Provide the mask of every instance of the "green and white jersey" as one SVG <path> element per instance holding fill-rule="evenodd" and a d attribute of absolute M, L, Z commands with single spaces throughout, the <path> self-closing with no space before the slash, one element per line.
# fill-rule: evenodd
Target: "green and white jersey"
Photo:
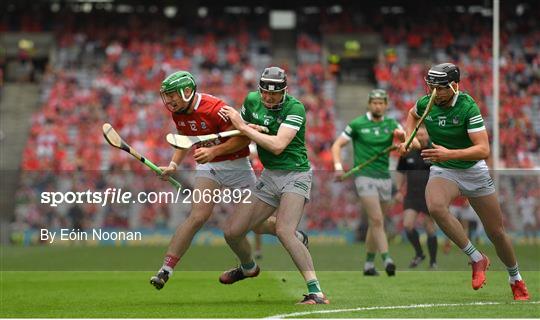
<path fill-rule="evenodd" d="M 469 133 L 481 131 L 485 130 L 484 122 L 478 106 L 471 96 L 463 92 L 459 92 L 455 95 L 450 107 L 442 107 L 434 104 L 424 122 L 429 135 L 432 142 L 449 149 L 464 149 L 473 146 Z M 452 160 L 441 162 L 435 162 L 434 165 L 445 168 L 458 169 L 465 169 L 473 166 L 479 161 Z M 420 117 L 426 109 L 430 96 L 426 95 L 418 100 L 415 105 L 416 116 Z"/>
<path fill-rule="evenodd" d="M 250 92 L 245 99 L 241 111 L 241 115 L 244 121 L 269 128 L 269 135 L 276 135 L 281 126 L 285 126 L 297 130 L 296 135 L 280 155 L 274 155 L 269 151 L 257 145 L 258 155 L 263 165 L 266 169 L 275 170 L 305 171 L 310 170 L 310 164 L 307 155 L 307 151 L 305 143 L 305 137 L 306 117 L 304 105 L 298 100 L 287 94 L 285 100 L 280 110 L 270 110 L 264 106 L 261 100 L 259 92 Z"/>
<path fill-rule="evenodd" d="M 342 134 L 343 137 L 353 142 L 354 158 L 354 166 L 358 166 L 393 144 L 393 134 L 394 130 L 402 126 L 394 119 L 384 117 L 380 122 L 373 121 L 370 111 L 366 115 L 358 117 L 349 123 Z M 380 157 L 359 171 L 357 175 L 369 177 L 386 179 L 390 178 L 389 169 L 389 155 L 387 154 Z"/>

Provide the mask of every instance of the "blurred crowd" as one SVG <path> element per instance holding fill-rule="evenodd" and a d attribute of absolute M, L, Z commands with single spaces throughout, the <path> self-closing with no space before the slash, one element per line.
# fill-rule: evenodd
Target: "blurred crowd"
<path fill-rule="evenodd" d="M 165 20 L 132 15 L 117 20 L 109 16 L 83 16 L 64 14 L 60 19 L 39 23 L 40 19 L 22 19 L 20 29 L 27 31 L 49 30 L 55 33 L 58 45 L 43 76 L 41 107 L 32 117 L 31 131 L 23 156 L 21 185 L 17 192 L 16 228 L 66 227 L 173 228 L 189 213 L 189 205 L 113 205 L 102 207 L 92 204 L 51 207 L 38 204 L 40 192 L 102 190 L 112 187 L 135 191 L 171 191 L 171 187 L 157 178 L 126 153 L 109 147 L 102 137 L 101 125 L 107 121 L 136 149 L 157 164 L 168 164 L 173 151 L 165 141 L 165 134 L 174 131 L 174 126 L 159 96 L 159 86 L 165 76 L 179 69 L 190 70 L 196 77 L 199 91 L 217 96 L 233 106 L 240 107 L 248 91 L 256 90 L 259 74 L 264 67 L 273 64 L 271 31 L 261 18 L 200 18 L 181 25 L 173 25 Z M 421 61 L 455 61 L 462 69 L 461 88 L 474 96 L 490 125 L 491 81 L 491 34 L 489 20 L 470 14 L 447 17 L 438 14 L 422 19 L 399 17 L 389 22 L 380 14 L 367 15 L 369 19 L 358 19 L 352 10 L 346 10 L 331 19 L 323 13 L 301 20 L 293 63 L 279 63 L 289 74 L 289 93 L 300 99 L 306 107 L 308 153 L 315 171 L 312 199 L 307 207 L 304 227 L 312 230 L 357 229 L 363 220 L 352 183 L 334 184 L 330 147 L 336 135 L 335 101 L 336 81 L 325 62 L 321 38 L 326 33 L 369 31 L 381 32 L 386 47 L 374 68 L 377 86 L 388 90 L 391 101 L 390 113 L 401 120 L 417 98 L 426 93 L 422 78 L 429 65 Z M 505 166 L 527 168 L 538 162 L 540 120 L 540 31 L 534 20 L 513 20 L 503 21 L 501 41 L 501 151 Z M 540 197 L 539 180 L 529 181 L 528 193 L 521 189 L 523 177 L 509 177 L 501 193 L 511 198 L 507 213 L 516 217 L 523 197 Z M 218 226 L 231 207 L 218 207 L 209 225 Z M 188 156 L 179 169 L 189 172 L 194 168 L 195 162 Z M 179 174 L 182 183 L 189 188 L 191 174 Z M 9 19 L 3 19 L 0 30 L 12 29 Z M 538 204 L 533 202 L 536 229 L 539 213 Z M 391 217 L 400 216 L 400 204 L 392 209 Z M 309 28 L 313 20 L 321 21 L 315 29 Z M 521 229 L 515 220 L 508 225 Z"/>
<path fill-rule="evenodd" d="M 423 52 L 429 54 L 431 61 L 452 61 L 461 68 L 460 90 L 469 93 L 477 102 L 486 121 L 489 133 L 493 127 L 493 113 L 490 107 L 493 103 L 492 80 L 492 34 L 491 17 L 483 18 L 467 14 L 452 16 L 445 14 L 439 14 L 426 21 L 428 26 L 409 24 L 403 29 L 382 31 L 388 49 L 380 56 L 375 68 L 375 74 L 378 86 L 387 89 L 390 95 L 396 114 L 402 118 L 420 95 L 426 94 L 427 89 L 422 79 L 430 66 L 414 58 L 414 53 Z M 512 19 L 505 15 L 501 18 L 500 55 L 500 117 L 499 121 L 501 166 L 508 168 L 532 168 L 540 166 L 540 57 L 540 39 L 539 12 L 532 10 L 530 18 Z M 406 51 L 406 55 L 394 54 Z"/>

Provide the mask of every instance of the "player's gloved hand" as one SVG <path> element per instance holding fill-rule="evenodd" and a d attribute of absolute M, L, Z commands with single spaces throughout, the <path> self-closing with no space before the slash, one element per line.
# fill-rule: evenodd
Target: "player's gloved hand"
<path fill-rule="evenodd" d="M 162 170 L 162 174 L 160 175 L 159 176 L 161 180 L 167 181 L 169 177 L 177 168 L 177 164 L 176 164 L 173 162 L 171 162 L 168 167 L 162 166 L 161 166 L 158 168 Z"/>
<path fill-rule="evenodd" d="M 197 148 L 194 152 L 194 159 L 197 163 L 202 164 L 212 161 L 215 157 L 216 156 L 214 150 L 211 148 L 200 147 L 202 148 Z"/>

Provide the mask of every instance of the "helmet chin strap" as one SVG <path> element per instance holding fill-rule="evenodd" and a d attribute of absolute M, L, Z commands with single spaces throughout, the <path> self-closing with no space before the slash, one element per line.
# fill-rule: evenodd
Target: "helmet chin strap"
<path fill-rule="evenodd" d="M 185 96 L 184 90 L 181 90 L 181 96 L 185 103 L 186 102 L 190 102 L 193 98 L 195 94 L 195 91 L 194 90 L 192 91 L 190 96 L 188 97 Z"/>
<path fill-rule="evenodd" d="M 457 94 L 458 94 L 459 88 L 459 84 L 455 82 L 453 82 L 452 82 L 449 87 L 450 87 L 454 94 L 454 95 Z M 454 89 L 452 85 L 454 83 L 456 84 L 456 89 Z"/>
<path fill-rule="evenodd" d="M 185 98 L 183 90 L 182 93 L 182 100 L 183 98 L 184 102 L 187 102 L 187 106 L 184 108 L 180 110 L 176 111 L 174 111 L 174 113 L 179 114 L 187 114 L 187 113 L 191 106 L 195 96 L 195 92 L 194 90 L 187 101 Z"/>
<path fill-rule="evenodd" d="M 458 83 L 452 82 L 449 86 L 453 93 L 453 95 L 446 101 L 441 105 L 446 105 L 450 103 L 459 92 L 459 85 Z M 454 83 L 456 84 L 456 90 L 452 85 Z"/>

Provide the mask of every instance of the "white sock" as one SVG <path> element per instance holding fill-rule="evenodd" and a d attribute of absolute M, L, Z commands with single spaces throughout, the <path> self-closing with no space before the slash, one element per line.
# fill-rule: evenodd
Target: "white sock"
<path fill-rule="evenodd" d="M 393 260 L 389 257 L 385 259 L 384 262 L 385 268 L 389 263 L 393 263 Z"/>
<path fill-rule="evenodd" d="M 514 276 L 509 276 L 509 283 L 514 284 L 515 284 L 516 281 L 522 281 L 522 278 L 520 274 L 518 272 L 518 275 Z"/>
<path fill-rule="evenodd" d="M 251 268 L 248 269 L 244 268 L 241 264 L 240 266 L 242 270 L 245 275 L 248 274 L 252 273 L 256 270 L 257 266 L 256 262 L 254 261 L 253 260 L 254 266 Z"/>
<path fill-rule="evenodd" d="M 509 274 L 509 281 L 511 284 L 515 284 L 516 281 L 521 281 L 522 279 L 522 278 L 519 272 L 518 264 L 516 262 L 516 265 L 512 267 L 507 267 L 507 270 Z"/>
<path fill-rule="evenodd" d="M 465 248 L 462 249 L 462 251 L 468 255 L 473 262 L 477 262 L 482 260 L 483 258 L 482 254 L 475 248 L 473 244 L 469 241 Z"/>
<path fill-rule="evenodd" d="M 374 262 L 365 262 L 364 266 L 364 270 L 366 270 L 374 268 Z"/>
<path fill-rule="evenodd" d="M 169 274 L 169 278 L 172 275 L 173 271 L 174 270 L 170 267 L 165 265 L 163 265 L 161 269 L 162 270 L 164 270 L 168 272 Z"/>
<path fill-rule="evenodd" d="M 297 238 L 298 239 L 302 242 L 304 241 L 304 236 L 299 231 L 295 231 L 295 235 Z"/>

